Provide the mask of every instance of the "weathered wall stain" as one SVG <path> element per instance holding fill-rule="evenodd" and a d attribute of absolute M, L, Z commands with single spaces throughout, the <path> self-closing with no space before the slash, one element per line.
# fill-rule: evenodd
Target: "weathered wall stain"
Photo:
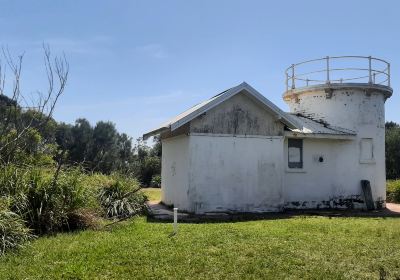
<path fill-rule="evenodd" d="M 190 132 L 201 133 L 226 134 L 239 135 L 250 135 L 279 136 L 283 135 L 284 125 L 276 119 L 273 115 L 269 113 L 257 103 L 251 99 L 244 93 L 239 93 L 233 97 L 207 112 L 207 113 L 193 120 L 190 125 Z"/>
<path fill-rule="evenodd" d="M 287 209 L 343 209 L 347 209 L 364 208 L 364 200 L 360 194 L 356 194 L 354 195 L 331 197 L 324 200 L 316 201 L 315 200 L 311 201 L 289 201 L 285 202 L 284 208 Z"/>
<path fill-rule="evenodd" d="M 188 123 L 186 124 L 171 132 L 172 131 L 168 131 L 161 133 L 160 137 L 162 140 L 165 139 L 187 134 L 189 133 L 190 129 L 190 124 Z"/>
<path fill-rule="evenodd" d="M 172 203 L 183 210 L 200 213 L 217 211 L 234 212 L 278 211 L 285 208 L 290 209 L 364 209 L 365 203 L 359 180 L 369 180 L 373 189 L 373 198 L 377 208 L 384 207 L 385 201 L 384 134 L 384 107 L 385 97 L 379 92 L 367 92 L 361 89 L 342 89 L 330 90 L 329 95 L 323 90 L 308 92 L 306 89 L 291 100 L 286 99 L 293 113 L 309 117 L 325 126 L 336 126 L 358 132 L 353 138 L 322 138 L 304 137 L 303 159 L 304 163 L 302 170 L 289 170 L 288 165 L 287 137 L 303 137 L 285 133 L 284 125 L 272 114 L 242 92 L 211 109 L 174 132 L 163 134 L 163 163 L 162 184 L 164 196 L 163 201 Z M 373 159 L 367 162 L 361 160 L 360 143 L 365 138 L 372 139 L 373 151 Z"/>
<path fill-rule="evenodd" d="M 362 89 L 333 89 L 330 98 L 326 98 L 326 93 L 322 90 L 310 92 L 305 89 L 296 96 L 299 102 L 294 99 L 285 99 L 293 113 L 306 116 L 324 125 L 328 125 L 349 129 L 358 133 L 355 139 L 350 141 L 334 141 L 305 139 L 304 143 L 305 161 L 304 173 L 285 173 L 285 195 L 287 207 L 324 208 L 364 208 L 363 198 L 352 197 L 362 193 L 360 183 L 362 179 L 370 180 L 373 187 L 373 195 L 376 205 L 384 204 L 385 194 L 384 132 L 384 111 L 385 95 L 378 91 L 367 92 Z M 373 160 L 366 162 L 361 161 L 360 143 L 363 138 L 373 139 Z M 309 157 L 317 154 L 323 154 L 328 155 L 323 165 L 319 165 Z"/>
<path fill-rule="evenodd" d="M 195 136 L 188 136 L 190 143 L 190 162 L 188 187 L 190 195 L 188 198 L 192 206 L 191 211 L 199 213 L 220 211 L 229 212 L 250 212 L 277 211 L 281 210 L 283 203 L 282 183 L 283 159 L 279 160 L 283 147 L 283 137 L 266 138 L 260 137 L 253 138 L 241 137 L 215 137 L 211 135 Z"/>

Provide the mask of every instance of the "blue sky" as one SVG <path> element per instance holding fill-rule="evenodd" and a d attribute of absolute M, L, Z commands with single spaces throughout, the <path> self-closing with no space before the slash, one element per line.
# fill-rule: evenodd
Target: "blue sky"
<path fill-rule="evenodd" d="M 328 55 L 370 55 L 388 60 L 392 65 L 392 85 L 395 94 L 386 102 L 386 119 L 400 122 L 399 104 L 400 38 L 400 1 L 241 1 L 187 1 L 38 1 L 0 0 L 1 7 L 0 20 L 0 45 L 7 45 L 15 55 L 25 50 L 25 61 L 22 78 L 24 90 L 31 91 L 44 88 L 45 83 L 41 49 L 42 42 L 48 43 L 55 54 L 64 51 L 70 64 L 70 78 L 65 94 L 61 99 L 55 114 L 57 120 L 73 123 L 78 117 L 85 117 L 93 123 L 99 120 L 109 120 L 115 123 L 118 129 L 135 138 L 169 118 L 193 105 L 243 81 L 247 82 L 284 110 L 289 110 L 281 97 L 284 90 L 284 69 L 292 63 Z"/>

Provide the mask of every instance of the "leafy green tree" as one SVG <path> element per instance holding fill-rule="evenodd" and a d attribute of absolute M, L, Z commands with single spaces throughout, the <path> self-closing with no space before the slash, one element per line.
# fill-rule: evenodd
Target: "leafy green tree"
<path fill-rule="evenodd" d="M 155 136 L 153 140 L 154 144 L 150 151 L 150 156 L 153 156 L 161 158 L 162 154 L 162 148 L 161 139 L 159 137 Z"/>
<path fill-rule="evenodd" d="M 70 149 L 70 161 L 77 163 L 83 163 L 87 161 L 90 152 L 92 148 L 93 142 L 93 135 L 94 131 L 88 120 L 84 119 L 85 118 L 80 118 L 75 121 L 75 125 L 71 128 L 71 132 L 73 139 L 73 144 Z"/>
<path fill-rule="evenodd" d="M 72 126 L 68 124 L 62 122 L 58 124 L 55 134 L 56 142 L 62 150 L 70 150 L 74 142 L 74 139 L 72 133 Z"/>
<path fill-rule="evenodd" d="M 135 157 L 133 152 L 132 141 L 131 137 L 124 133 L 120 134 L 119 133 L 117 139 L 118 159 L 116 163 L 116 167 L 119 171 L 121 173 L 128 175 L 134 176 L 135 166 L 136 166 L 135 161 Z"/>
<path fill-rule="evenodd" d="M 390 122 L 386 122 L 385 125 L 386 130 L 394 129 L 396 128 L 400 128 L 400 125 L 392 121 L 388 121 Z"/>
<path fill-rule="evenodd" d="M 118 134 L 114 124 L 110 122 L 106 122 L 100 121 L 95 125 L 93 132 L 93 145 L 90 152 L 90 157 L 92 164 L 92 170 L 102 172 L 107 174 L 111 173 L 114 169 L 116 160 L 118 159 L 118 145 L 117 147 Z"/>
<path fill-rule="evenodd" d="M 386 171 L 388 179 L 395 179 L 400 178 L 400 126 L 393 122 L 387 122 L 386 125 L 385 145 L 386 163 Z"/>
<path fill-rule="evenodd" d="M 3 48 L 0 54 L 0 164 L 21 163 L 25 164 L 31 160 L 27 160 L 20 158 L 25 154 L 30 157 L 37 155 L 41 156 L 41 152 L 46 153 L 53 150 L 55 142 L 55 132 L 57 125 L 52 118 L 53 113 L 58 100 L 66 87 L 69 71 L 69 67 L 68 63 L 64 57 L 52 59 L 49 47 L 44 44 L 44 60 L 48 83 L 46 92 L 37 91 L 37 96 L 26 95 L 21 89 L 21 73 L 22 69 L 23 55 L 13 57 L 7 48 Z M 3 61 L 7 66 L 7 68 L 3 67 Z M 11 87 L 5 87 L 8 83 Z"/>
<path fill-rule="evenodd" d="M 160 174 L 161 168 L 161 162 L 159 157 L 146 157 L 144 160 L 143 164 L 141 166 L 140 178 L 139 178 L 142 184 L 149 187 L 154 176 L 155 175 Z"/>
<path fill-rule="evenodd" d="M 161 171 L 161 142 L 159 138 L 154 139 L 155 143 L 153 147 L 148 147 L 141 137 L 139 138 L 134 149 L 136 153 L 137 161 L 137 166 L 136 175 L 142 185 L 146 186 L 150 186 L 153 178 L 156 175 L 160 175 Z"/>

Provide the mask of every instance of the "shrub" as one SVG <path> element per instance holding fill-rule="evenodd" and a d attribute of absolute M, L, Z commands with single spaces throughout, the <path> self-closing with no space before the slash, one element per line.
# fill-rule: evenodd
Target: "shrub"
<path fill-rule="evenodd" d="M 13 249 L 17 249 L 23 247 L 24 243 L 29 240 L 34 236 L 31 234 L 29 229 L 25 226 L 24 222 L 19 215 L 9 210 L 4 201 L 0 201 L 0 255 L 4 254 L 8 250 Z"/>
<path fill-rule="evenodd" d="M 38 235 L 63 231 L 91 228 L 97 228 L 100 222 L 100 217 L 105 216 L 109 218 L 125 218 L 144 212 L 146 198 L 142 192 L 136 192 L 140 189 L 138 181 L 117 175 L 108 176 L 99 174 L 86 175 L 78 169 L 71 169 L 61 170 L 55 179 L 55 168 L 33 167 L 22 167 L 11 165 L 0 166 L 0 200 L 7 204 L 8 209 L 5 213 L 16 222 L 23 220 L 25 225 Z"/>
<path fill-rule="evenodd" d="M 143 213 L 146 209 L 145 205 L 146 197 L 142 192 L 139 192 L 140 188 L 138 182 L 135 180 L 117 176 L 112 184 L 103 187 L 100 191 L 99 195 L 99 199 L 100 203 L 104 210 L 106 217 L 111 218 L 124 218 Z"/>
<path fill-rule="evenodd" d="M 87 208 L 80 208 L 75 210 L 68 213 L 68 226 L 65 230 L 75 230 L 94 229 L 98 229 L 100 224 L 100 216 L 98 212 L 93 209 Z"/>
<path fill-rule="evenodd" d="M 388 180 L 387 183 L 387 202 L 398 203 L 400 203 L 400 180 Z"/>
<path fill-rule="evenodd" d="M 386 175 L 388 179 L 396 179 L 400 178 L 400 126 L 392 122 L 388 122 L 390 123 L 386 123 L 385 142 L 386 167 Z"/>
<path fill-rule="evenodd" d="M 141 165 L 140 169 L 139 178 L 141 183 L 145 186 L 149 186 L 154 175 L 160 174 L 161 168 L 161 161 L 159 157 L 146 157 Z"/>
<path fill-rule="evenodd" d="M 83 176 L 82 181 L 82 185 L 85 186 L 87 194 L 87 199 L 85 208 L 89 208 L 90 209 L 98 214 L 98 216 L 102 216 L 103 208 L 100 203 L 99 198 L 99 193 L 105 188 L 112 185 L 116 182 L 116 176 L 112 175 L 106 175 L 99 173 L 95 173 Z"/>
<path fill-rule="evenodd" d="M 28 208 L 27 201 L 27 192 L 26 179 L 25 181 L 27 170 L 20 168 L 10 164 L 5 166 L 0 166 L 0 198 L 7 201 L 11 211 L 15 212 L 20 215 L 24 213 Z"/>
<path fill-rule="evenodd" d="M 10 206 L 10 209 L 24 219 L 29 227 L 39 234 L 56 232 L 64 229 L 69 228 L 70 213 L 86 205 L 90 197 L 86 189 L 81 183 L 83 175 L 77 170 L 64 170 L 59 173 L 57 180 L 54 180 L 54 169 L 36 168 L 23 168 L 10 165 L 0 168 L 0 196 L 7 200 Z"/>
<path fill-rule="evenodd" d="M 56 232 L 64 228 L 68 228 L 68 214 L 85 205 L 86 199 L 85 189 L 80 183 L 81 175 L 79 171 L 73 170 L 61 171 L 56 182 L 53 176 L 47 176 L 40 168 L 29 173 L 28 180 L 28 188 L 27 192 L 28 208 L 25 213 L 25 218 L 30 226 L 38 233 L 47 233 Z"/>
<path fill-rule="evenodd" d="M 161 175 L 153 175 L 150 186 L 152 187 L 159 188 L 161 187 Z"/>

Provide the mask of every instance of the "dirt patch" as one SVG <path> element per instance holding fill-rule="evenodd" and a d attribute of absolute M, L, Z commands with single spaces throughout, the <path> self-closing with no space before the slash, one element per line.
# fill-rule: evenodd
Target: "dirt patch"
<path fill-rule="evenodd" d="M 390 203 L 386 203 L 386 206 L 387 210 L 391 211 L 391 212 L 400 214 L 400 204 Z"/>

